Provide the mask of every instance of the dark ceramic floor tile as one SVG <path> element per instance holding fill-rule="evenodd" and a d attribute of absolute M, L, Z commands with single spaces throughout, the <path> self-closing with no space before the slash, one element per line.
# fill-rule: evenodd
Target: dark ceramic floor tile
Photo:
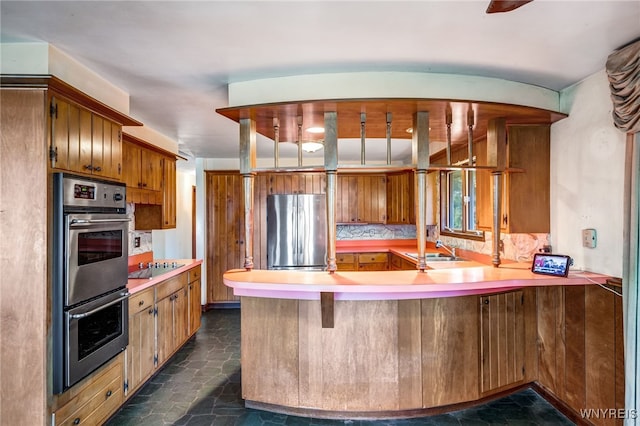
<path fill-rule="evenodd" d="M 203 315 L 201 328 L 191 340 L 108 422 L 108 426 L 157 426 L 162 425 L 183 426 L 187 425 L 218 426 L 232 425 L 237 426 L 331 426 L 336 425 L 359 426 L 493 426 L 498 425 L 521 426 L 573 425 L 570 421 L 530 388 L 484 405 L 442 415 L 411 419 L 370 421 L 314 419 L 280 414 L 245 408 L 241 395 L 240 344 L 240 309 L 210 310 Z"/>

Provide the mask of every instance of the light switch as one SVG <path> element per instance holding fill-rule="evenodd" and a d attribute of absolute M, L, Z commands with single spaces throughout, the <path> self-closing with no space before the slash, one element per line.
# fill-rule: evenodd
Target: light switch
<path fill-rule="evenodd" d="M 582 231 L 582 235 L 583 247 L 591 248 L 595 248 L 596 247 L 597 239 L 596 230 L 594 229 L 583 229 Z"/>

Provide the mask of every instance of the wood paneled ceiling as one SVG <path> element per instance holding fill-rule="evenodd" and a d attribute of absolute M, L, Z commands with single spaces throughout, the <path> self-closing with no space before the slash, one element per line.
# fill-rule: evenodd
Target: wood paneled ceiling
<path fill-rule="evenodd" d="M 506 118 L 507 125 L 526 124 L 551 124 L 566 117 L 565 114 L 523 106 L 479 102 L 420 99 L 357 99 L 359 100 L 321 101 L 246 106 L 235 108 L 222 108 L 215 111 L 236 122 L 243 118 L 255 118 L 257 133 L 274 140 L 274 117 L 279 121 L 279 142 L 296 142 L 298 138 L 298 117 L 302 117 L 303 141 L 324 139 L 324 135 L 305 132 L 308 127 L 324 127 L 324 112 L 336 111 L 338 115 L 338 138 L 361 138 L 361 113 L 366 113 L 365 138 L 386 138 L 387 128 L 387 113 L 391 113 L 391 138 L 396 139 L 411 139 L 411 133 L 406 130 L 411 128 L 414 113 L 418 111 L 428 111 L 430 122 L 430 141 L 446 142 L 446 110 L 451 109 L 451 132 L 452 144 L 462 144 L 468 141 L 467 115 L 472 109 L 474 122 L 473 131 L 475 141 L 486 137 L 487 123 L 492 118 Z"/>

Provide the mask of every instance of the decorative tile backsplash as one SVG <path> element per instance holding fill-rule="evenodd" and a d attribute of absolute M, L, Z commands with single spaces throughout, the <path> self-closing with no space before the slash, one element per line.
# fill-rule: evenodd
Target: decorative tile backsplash
<path fill-rule="evenodd" d="M 415 225 L 387 225 L 372 224 L 368 225 L 337 225 L 337 240 L 376 240 L 399 239 L 411 239 L 416 238 L 416 229 Z"/>
<path fill-rule="evenodd" d="M 130 218 L 128 235 L 129 241 L 129 256 L 151 251 L 153 250 L 152 245 L 152 231 L 135 231 L 135 204 L 131 203 L 127 203 L 126 214 Z M 135 248 L 135 238 L 140 237 L 140 246 Z"/>
<path fill-rule="evenodd" d="M 540 251 L 545 245 L 549 245 L 549 234 L 544 233 L 542 234 L 501 234 L 500 238 L 503 244 L 503 249 L 500 254 L 502 258 L 521 262 L 526 261 L 531 261 L 534 254 Z M 485 241 L 479 241 L 444 236 L 440 238 L 445 245 L 488 255 L 492 255 L 492 232 L 485 232 Z"/>

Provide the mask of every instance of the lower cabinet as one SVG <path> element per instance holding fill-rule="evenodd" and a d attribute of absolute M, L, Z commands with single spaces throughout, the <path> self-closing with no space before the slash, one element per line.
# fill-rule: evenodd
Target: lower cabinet
<path fill-rule="evenodd" d="M 337 266 L 339 271 L 385 271 L 389 269 L 389 255 L 385 252 L 372 252 L 370 253 L 342 253 L 337 255 Z"/>
<path fill-rule="evenodd" d="M 122 353 L 92 375 L 60 396 L 58 402 L 60 406 L 53 414 L 52 424 L 56 426 L 61 425 L 94 425 L 101 424 L 117 411 L 123 402 L 123 355 Z"/>
<path fill-rule="evenodd" d="M 391 253 L 389 256 L 389 270 L 416 270 L 416 262 L 409 261 L 398 255 Z"/>
<path fill-rule="evenodd" d="M 153 374 L 156 365 L 155 358 L 155 339 L 156 335 L 155 320 L 155 288 L 150 288 L 136 294 L 129 299 L 129 344 L 126 350 L 126 363 L 127 379 L 125 389 L 127 395 L 132 393 Z"/>
<path fill-rule="evenodd" d="M 201 266 L 199 265 L 189 270 L 133 295 L 129 300 L 129 344 L 125 351 L 126 366 L 124 377 L 125 398 L 129 398 L 197 331 L 200 326 L 201 310 L 201 292 L 200 288 Z"/>
<path fill-rule="evenodd" d="M 201 312 L 202 308 L 201 301 L 201 266 L 199 265 L 196 267 L 191 269 L 188 273 L 188 310 L 189 308 L 188 316 L 189 320 L 188 327 L 188 335 L 191 336 L 201 326 Z"/>
<path fill-rule="evenodd" d="M 158 285 L 156 291 L 157 319 L 158 335 L 157 333 L 158 365 L 164 363 L 181 345 L 187 339 L 187 326 L 188 322 L 187 313 L 188 309 L 187 304 L 187 291 L 186 287 L 188 278 L 188 273 L 183 273 L 164 282 Z"/>

